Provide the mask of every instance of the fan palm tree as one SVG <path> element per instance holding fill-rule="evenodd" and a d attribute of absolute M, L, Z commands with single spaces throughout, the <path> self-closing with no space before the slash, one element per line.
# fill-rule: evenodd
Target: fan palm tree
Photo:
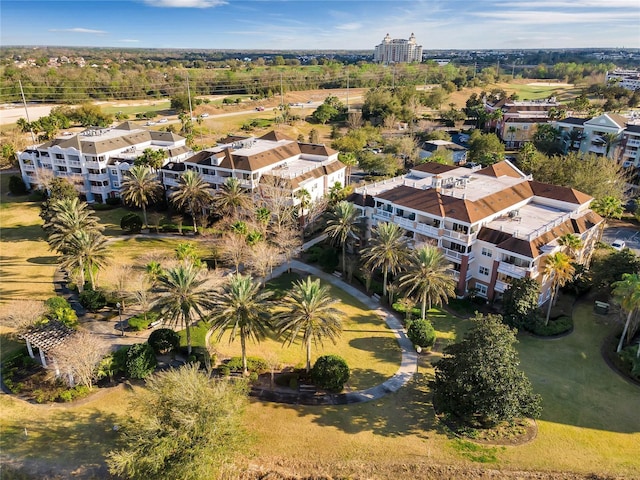
<path fill-rule="evenodd" d="M 606 227 L 606 221 L 611 218 L 619 218 L 623 215 L 624 210 L 622 203 L 618 198 L 611 196 L 606 196 L 592 202 L 591 207 L 592 209 L 605 218 L 605 229 Z"/>
<path fill-rule="evenodd" d="M 569 233 L 561 236 L 558 239 L 558 243 L 566 249 L 567 253 L 572 259 L 576 260 L 580 257 L 579 252 L 583 246 L 583 242 L 577 235 Z"/>
<path fill-rule="evenodd" d="M 229 342 L 233 342 L 236 336 L 240 336 L 243 371 L 247 375 L 246 341 L 251 338 L 257 343 L 264 339 L 270 326 L 269 321 L 270 310 L 267 301 L 272 294 L 272 291 L 260 291 L 260 283 L 253 281 L 251 277 L 237 274 L 232 276 L 221 292 L 214 294 L 212 300 L 213 305 L 211 315 L 211 329 L 216 332 L 218 341 L 223 337 L 227 329 L 231 328 Z"/>
<path fill-rule="evenodd" d="M 440 305 L 447 302 L 449 297 L 455 295 L 455 280 L 447 271 L 450 265 L 446 258 L 438 248 L 429 244 L 413 252 L 410 258 L 410 264 L 405 273 L 400 276 L 397 281 L 399 287 L 407 292 L 407 296 L 415 293 L 421 302 L 421 318 L 426 320 L 427 305 L 430 310 L 433 304 Z"/>
<path fill-rule="evenodd" d="M 365 267 L 371 270 L 377 268 L 381 268 L 383 272 L 383 296 L 386 296 L 387 290 L 388 273 L 396 274 L 408 260 L 409 256 L 409 250 L 407 239 L 404 235 L 404 230 L 396 224 L 383 222 L 379 224 L 372 229 L 372 236 L 368 243 L 368 246 L 362 250 L 362 256 L 365 261 Z"/>
<path fill-rule="evenodd" d="M 188 355 L 191 355 L 191 326 L 196 319 L 204 320 L 212 304 L 210 299 L 211 293 L 205 286 L 206 282 L 202 269 L 189 262 L 184 262 L 174 268 L 166 270 L 159 278 L 158 292 L 159 296 L 155 303 L 160 311 L 160 317 L 164 323 L 173 326 L 184 326 L 186 333 Z"/>
<path fill-rule="evenodd" d="M 216 195 L 214 202 L 219 213 L 225 216 L 229 216 L 233 218 L 237 218 L 239 213 L 242 209 L 248 209 L 251 204 L 251 198 L 242 187 L 238 179 L 234 177 L 228 177 Z"/>
<path fill-rule="evenodd" d="M 327 222 L 327 226 L 324 231 L 332 240 L 336 244 L 342 247 L 342 267 L 343 275 L 346 271 L 346 253 L 348 241 L 357 239 L 359 230 L 358 221 L 358 212 L 353 203 L 344 200 L 337 203 L 329 214 L 329 218 Z"/>
<path fill-rule="evenodd" d="M 569 150 L 574 151 L 579 150 L 580 147 L 575 148 L 577 147 L 574 146 L 576 142 L 580 142 L 584 139 L 584 135 L 582 131 L 580 130 L 574 129 L 569 132 L 568 137 L 570 143 L 569 144 Z"/>
<path fill-rule="evenodd" d="M 627 311 L 627 317 L 616 351 L 619 353 L 622 349 L 632 319 L 640 308 L 640 276 L 636 273 L 632 274 L 626 273 L 622 275 L 622 280 L 612 283 L 613 288 L 612 292 L 614 296 L 620 303 L 622 308 Z"/>
<path fill-rule="evenodd" d="M 543 268 L 543 274 L 551 277 L 551 295 L 545 321 L 546 326 L 548 323 L 552 306 L 555 304 L 560 287 L 564 286 L 569 281 L 572 279 L 575 272 L 575 269 L 571 262 L 571 258 L 566 254 L 562 252 L 557 252 L 557 253 L 547 256 Z"/>
<path fill-rule="evenodd" d="M 183 208 L 188 211 L 192 218 L 195 233 L 197 233 L 196 215 L 201 212 L 211 203 L 213 196 L 213 191 L 209 185 L 197 171 L 189 170 L 182 175 L 179 185 L 178 190 L 172 193 L 170 198 L 175 205 L 179 208 Z"/>
<path fill-rule="evenodd" d="M 601 135 L 601 137 L 605 144 L 606 145 L 605 156 L 608 157 L 613 147 L 619 143 L 621 139 L 621 135 L 613 132 L 609 132 Z"/>
<path fill-rule="evenodd" d="M 343 316 L 342 312 L 335 307 L 337 300 L 330 296 L 328 286 L 320 284 L 320 279 L 312 280 L 308 277 L 293 284 L 292 290 L 284 298 L 281 304 L 283 308 L 274 318 L 279 334 L 285 337 L 285 341 L 290 345 L 299 337 L 306 347 L 306 371 L 309 372 L 311 368 L 311 343 L 322 345 L 324 339 L 328 338 L 335 344 L 342 329 L 341 321 Z"/>
<path fill-rule="evenodd" d="M 75 234 L 80 231 L 99 233 L 104 229 L 99 223 L 99 218 L 89 209 L 88 204 L 75 197 L 73 198 L 64 198 L 53 202 L 50 206 L 50 219 L 42 226 L 48 235 L 47 240 L 51 248 L 63 254 L 68 250 L 70 241 Z"/>
<path fill-rule="evenodd" d="M 161 189 L 161 185 L 151 167 L 146 165 L 135 165 L 126 172 L 121 187 L 121 196 L 125 204 L 129 204 L 142 208 L 144 225 L 148 225 L 146 206 L 160 196 Z"/>
<path fill-rule="evenodd" d="M 307 189 L 303 188 L 296 191 L 294 195 L 296 199 L 300 201 L 299 208 L 300 206 L 300 217 L 302 220 L 303 227 L 306 224 L 305 219 L 305 213 L 311 204 L 311 194 Z"/>
<path fill-rule="evenodd" d="M 81 293 L 84 289 L 85 277 L 85 271 L 89 271 L 89 276 L 92 290 L 96 290 L 96 284 L 95 271 L 100 269 L 107 265 L 110 256 L 107 247 L 107 238 L 97 232 L 81 230 L 74 233 L 70 238 L 67 244 L 68 248 L 62 256 L 61 266 L 66 269 L 78 270 L 79 278 L 78 288 Z"/>

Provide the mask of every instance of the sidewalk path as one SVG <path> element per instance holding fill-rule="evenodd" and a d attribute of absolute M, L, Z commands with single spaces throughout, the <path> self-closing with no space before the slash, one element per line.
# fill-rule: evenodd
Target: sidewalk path
<path fill-rule="evenodd" d="M 412 343 L 407 337 L 400 320 L 395 316 L 381 307 L 378 301 L 370 297 L 333 275 L 326 273 L 315 267 L 293 259 L 291 263 L 291 269 L 315 276 L 341 289 L 361 302 L 377 314 L 384 318 L 387 325 L 393 332 L 401 349 L 402 357 L 399 369 L 391 378 L 379 385 L 365 390 L 340 394 L 319 395 L 300 393 L 276 392 L 265 389 L 254 389 L 252 393 L 262 399 L 287 403 L 306 404 L 347 404 L 370 401 L 381 398 L 388 393 L 393 393 L 409 382 L 417 370 L 417 354 Z M 286 271 L 288 265 L 282 265 L 273 271 L 272 277 L 277 277 Z"/>

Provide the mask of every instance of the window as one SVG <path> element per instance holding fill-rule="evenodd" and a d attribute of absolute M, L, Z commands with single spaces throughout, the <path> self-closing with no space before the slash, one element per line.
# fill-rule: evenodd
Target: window
<path fill-rule="evenodd" d="M 478 295 L 482 297 L 487 297 L 488 291 L 488 286 L 480 283 L 476 283 L 475 287 L 477 290 Z"/>
<path fill-rule="evenodd" d="M 112 174 L 110 175 L 117 176 L 118 172 L 117 169 L 113 168 L 111 170 L 110 168 L 111 173 Z"/>
<path fill-rule="evenodd" d="M 481 255 L 485 256 L 489 258 L 493 257 L 492 256 L 492 252 L 490 249 L 483 247 L 481 251 Z"/>
<path fill-rule="evenodd" d="M 62 159 L 62 160 L 64 159 L 64 155 L 62 154 L 56 153 L 55 156 L 56 159 Z"/>
<path fill-rule="evenodd" d="M 480 266 L 479 268 L 479 272 L 481 275 L 488 276 L 490 272 L 489 268 L 484 266 Z"/>

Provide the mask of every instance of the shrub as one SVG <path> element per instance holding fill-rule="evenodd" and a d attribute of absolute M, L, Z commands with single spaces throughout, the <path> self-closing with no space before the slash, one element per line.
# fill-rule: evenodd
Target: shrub
<path fill-rule="evenodd" d="M 167 353 L 179 347 L 180 339 L 179 335 L 174 330 L 167 328 L 161 328 L 153 331 L 148 338 L 148 343 L 156 353 Z"/>
<path fill-rule="evenodd" d="M 434 345 L 436 338 L 436 333 L 430 321 L 425 319 L 425 320 L 420 319 L 412 322 L 408 328 L 407 335 L 414 345 L 429 349 Z"/>
<path fill-rule="evenodd" d="M 562 334 L 570 331 L 573 327 L 573 321 L 571 317 L 563 315 L 555 319 L 550 319 L 547 325 L 544 324 L 544 319 L 538 319 L 537 321 L 526 326 L 527 330 L 536 335 L 543 336 L 553 336 Z"/>
<path fill-rule="evenodd" d="M 342 357 L 335 355 L 325 355 L 318 358 L 311 371 L 311 377 L 314 383 L 319 387 L 327 390 L 339 392 L 343 389 L 344 385 L 348 380 L 350 376 L 349 368 L 346 362 Z"/>
<path fill-rule="evenodd" d="M 249 356 L 247 359 L 247 367 L 249 372 L 256 372 L 259 374 L 269 371 L 269 367 L 267 362 L 263 359 L 259 357 L 255 357 Z M 232 357 L 227 364 L 231 371 L 238 372 L 242 372 L 243 369 L 241 357 Z"/>
<path fill-rule="evenodd" d="M 82 306 L 88 310 L 92 312 L 96 312 L 102 308 L 106 305 L 106 298 L 103 292 L 99 290 L 94 290 L 88 289 L 79 294 L 79 300 Z"/>
<path fill-rule="evenodd" d="M 71 307 L 67 300 L 63 297 L 55 296 L 56 297 L 51 297 L 45 301 L 45 305 L 48 309 L 46 315 L 47 319 L 59 321 L 69 328 L 75 329 L 78 323 L 77 314 Z"/>
<path fill-rule="evenodd" d="M 637 354 L 640 346 L 631 345 L 623 349 L 619 354 L 620 358 L 624 364 L 626 368 L 632 377 L 640 380 L 640 358 Z"/>
<path fill-rule="evenodd" d="M 9 179 L 8 187 L 11 194 L 16 196 L 23 195 L 27 194 L 27 188 L 24 182 L 21 177 L 16 175 L 12 175 Z"/>
<path fill-rule="evenodd" d="M 146 343 L 136 344 L 130 346 L 127 351 L 126 366 L 126 375 L 131 378 L 137 379 L 141 379 L 146 377 L 153 372 L 157 365 L 157 361 L 154 352 L 150 345 Z"/>
<path fill-rule="evenodd" d="M 231 371 L 230 370 L 229 366 L 225 364 L 224 364 L 219 367 L 220 376 L 221 375 L 226 377 L 229 376 Z"/>
<path fill-rule="evenodd" d="M 122 229 L 130 233 L 138 233 L 141 231 L 143 222 L 141 217 L 134 213 L 128 213 L 121 218 L 120 225 Z"/>
<path fill-rule="evenodd" d="M 74 400 L 86 397 L 90 392 L 89 386 L 81 385 L 76 386 L 76 387 L 63 391 L 58 394 L 57 400 L 63 402 L 70 402 Z"/>
<path fill-rule="evenodd" d="M 136 315 L 128 320 L 128 324 L 130 328 L 134 331 L 141 331 L 147 329 L 152 322 L 156 320 L 160 315 L 156 312 L 148 312 Z"/>

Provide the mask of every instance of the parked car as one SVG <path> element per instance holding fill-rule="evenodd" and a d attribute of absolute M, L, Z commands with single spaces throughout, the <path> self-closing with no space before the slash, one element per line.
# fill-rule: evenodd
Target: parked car
<path fill-rule="evenodd" d="M 626 244 L 623 240 L 619 239 L 615 239 L 611 244 L 612 248 L 613 248 L 618 251 L 619 251 L 623 250 L 626 246 Z"/>
<path fill-rule="evenodd" d="M 203 113 L 199 116 L 202 118 L 206 118 L 209 117 L 209 114 L 207 113 Z"/>
<path fill-rule="evenodd" d="M 162 123 L 161 124 L 169 122 L 168 121 L 168 119 L 164 118 L 163 118 L 159 120 L 158 123 Z"/>
<path fill-rule="evenodd" d="M 262 106 L 258 106 L 257 108 L 256 106 L 256 111 L 263 111 L 266 109 Z"/>

